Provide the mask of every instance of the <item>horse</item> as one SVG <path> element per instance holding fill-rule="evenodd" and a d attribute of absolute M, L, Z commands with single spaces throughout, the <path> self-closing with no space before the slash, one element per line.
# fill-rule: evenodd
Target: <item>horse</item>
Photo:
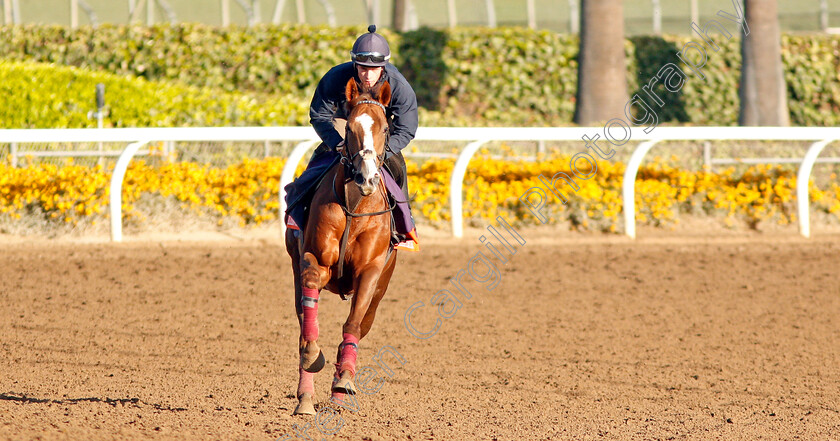
<path fill-rule="evenodd" d="M 340 161 L 327 172 L 314 194 L 303 231 L 287 230 L 285 239 L 294 272 L 295 306 L 300 327 L 299 348 L 299 380 L 297 390 L 298 403 L 293 415 L 314 415 L 314 375 L 325 366 L 325 358 L 318 344 L 319 328 L 317 317 L 319 296 L 322 288 L 338 294 L 344 299 L 351 298 L 350 312 L 343 326 L 343 339 L 338 348 L 331 393 L 332 398 L 342 400 L 346 394 L 356 394 L 354 382 L 359 341 L 370 331 L 378 306 L 386 291 L 396 263 L 396 251 L 390 245 L 391 205 L 380 173 L 389 131 L 386 109 L 391 97 L 390 84 L 384 82 L 370 90 L 361 90 L 352 77 L 345 86 L 347 123 L 344 148 L 340 149 Z"/>

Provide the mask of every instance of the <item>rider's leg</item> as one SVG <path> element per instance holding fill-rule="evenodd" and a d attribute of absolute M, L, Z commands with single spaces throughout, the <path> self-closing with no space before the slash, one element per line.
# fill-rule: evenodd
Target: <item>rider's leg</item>
<path fill-rule="evenodd" d="M 325 144 L 321 143 L 316 149 L 311 158 L 305 171 L 291 183 L 285 187 L 286 193 L 286 200 L 289 206 L 293 205 L 309 187 L 310 188 L 323 172 L 325 168 L 333 161 L 335 154 Z"/>
<path fill-rule="evenodd" d="M 407 208 L 409 203 L 409 195 L 407 182 L 406 163 L 401 153 L 397 152 L 397 153 L 389 155 L 384 159 L 384 165 L 401 189 L 403 194 L 403 198 L 401 202 L 405 202 Z M 399 243 L 406 240 L 407 236 L 398 232 L 396 231 L 392 231 L 392 243 Z M 411 216 L 409 207 L 407 215 Z M 398 199 L 399 199 L 399 196 L 393 195 Z M 410 223 L 413 224 L 413 219 Z M 405 227 L 410 229 L 412 227 Z"/>
<path fill-rule="evenodd" d="M 405 161 L 401 153 L 397 152 L 386 157 L 384 164 L 394 179 L 400 186 L 403 191 L 405 197 L 404 201 L 408 201 L 409 196 L 407 184 L 406 165 Z"/>
<path fill-rule="evenodd" d="M 290 206 L 300 198 L 303 192 L 310 188 L 330 164 L 335 157 L 336 153 L 322 142 L 315 150 L 312 155 L 305 171 L 294 181 L 285 187 L 286 193 L 286 200 L 289 206 Z M 334 120 L 334 126 L 338 132 L 343 137 L 345 133 L 346 123 L 345 119 L 338 118 Z"/>

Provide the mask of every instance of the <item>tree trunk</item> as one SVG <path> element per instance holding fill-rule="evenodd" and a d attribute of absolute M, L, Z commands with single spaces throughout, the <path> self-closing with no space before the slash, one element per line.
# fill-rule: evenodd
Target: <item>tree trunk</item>
<path fill-rule="evenodd" d="M 407 0 L 394 0 L 393 5 L 393 29 L 398 32 L 404 32 L 408 30 L 408 24 L 406 19 L 407 15 L 407 6 L 406 4 Z"/>
<path fill-rule="evenodd" d="M 745 126 L 789 126 L 789 116 L 781 56 L 780 33 L 776 0 L 745 0 L 745 19 L 751 32 L 743 38 L 741 51 L 743 61 L 739 88 L 740 106 L 739 124 Z"/>
<path fill-rule="evenodd" d="M 581 11 L 581 29 L 578 62 L 578 85 L 575 118 L 575 122 L 581 125 L 589 125 L 624 116 L 624 107 L 628 100 L 626 78 L 623 8 L 622 0 L 583 0 Z"/>

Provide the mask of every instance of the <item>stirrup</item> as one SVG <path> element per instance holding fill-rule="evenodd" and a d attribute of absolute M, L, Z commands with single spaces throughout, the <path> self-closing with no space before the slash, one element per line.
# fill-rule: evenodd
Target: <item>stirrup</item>
<path fill-rule="evenodd" d="M 408 236 L 405 235 L 397 232 L 396 230 L 392 230 L 390 239 L 392 246 L 394 246 L 398 244 L 407 240 L 408 240 Z"/>

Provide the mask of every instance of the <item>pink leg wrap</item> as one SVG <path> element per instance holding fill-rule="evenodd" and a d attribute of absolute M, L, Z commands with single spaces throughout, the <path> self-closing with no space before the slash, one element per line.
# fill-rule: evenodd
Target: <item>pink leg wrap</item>
<path fill-rule="evenodd" d="M 351 334 L 347 333 L 344 333 L 340 359 L 337 368 L 338 373 L 348 370 L 354 375 L 356 370 L 357 350 L 359 339 Z"/>
<path fill-rule="evenodd" d="M 307 372 L 301 368 L 299 368 L 299 383 L 297 391 L 297 395 L 299 396 L 303 393 L 307 393 L 314 394 L 314 373 Z"/>
<path fill-rule="evenodd" d="M 331 398 L 338 400 L 343 402 L 345 398 L 346 394 L 341 392 L 337 392 L 333 391 L 332 393 L 331 391 Z M 337 369 L 334 375 L 333 382 L 333 386 L 339 379 L 339 373 Z"/>
<path fill-rule="evenodd" d="M 316 289 L 306 288 L 302 288 L 302 296 L 301 301 L 304 319 L 303 320 L 302 335 L 305 341 L 316 341 L 319 335 L 318 322 L 317 318 L 318 312 L 318 305 L 319 291 Z"/>

